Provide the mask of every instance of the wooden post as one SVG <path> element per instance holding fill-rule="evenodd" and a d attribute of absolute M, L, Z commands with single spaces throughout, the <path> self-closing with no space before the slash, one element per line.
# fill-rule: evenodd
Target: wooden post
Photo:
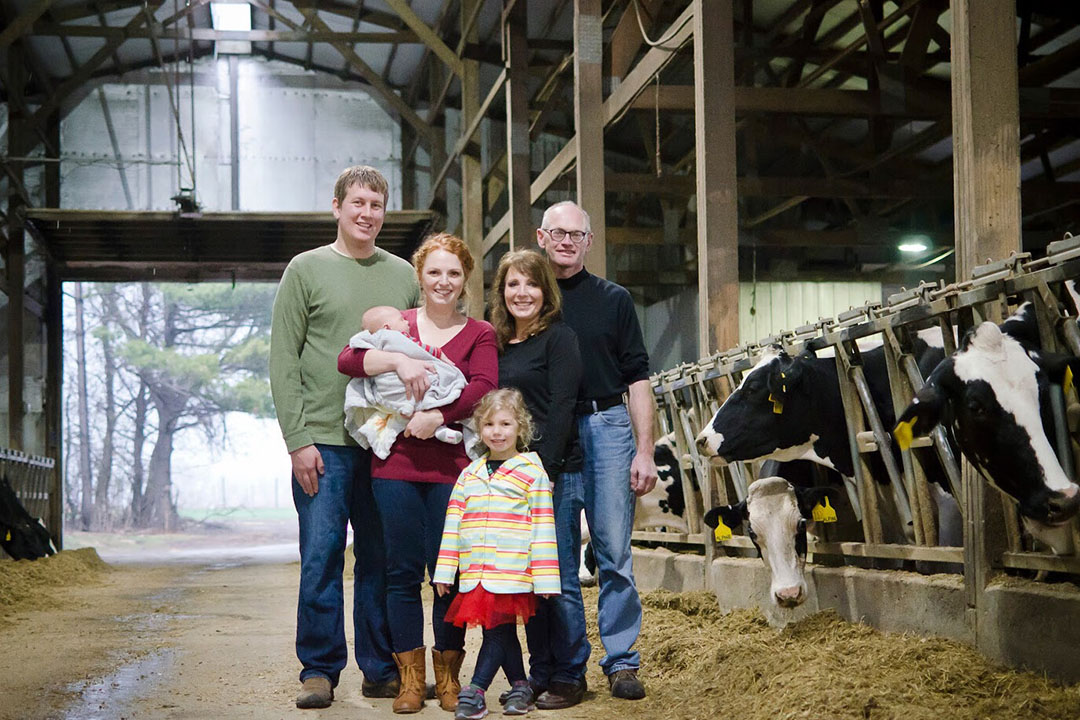
<path fill-rule="evenodd" d="M 1018 86 L 1016 49 L 1012 39 L 1016 31 L 1016 3 L 1010 0 L 956 0 L 952 4 L 952 105 L 955 224 L 957 281 L 969 278 L 973 267 L 989 258 L 1000 260 L 1021 249 Z"/>
<path fill-rule="evenodd" d="M 698 355 L 703 356 L 713 351 L 727 349 L 738 344 L 738 214 L 736 191 L 736 130 L 735 126 L 733 0 L 694 0 L 694 46 L 696 157 L 699 314 Z"/>
<path fill-rule="evenodd" d="M 481 162 L 465 152 L 461 158 L 462 177 L 461 182 L 461 197 L 462 237 L 468 246 L 475 263 L 474 271 L 468 281 L 466 290 L 470 298 L 469 315 L 475 318 L 482 318 L 484 305 L 483 260 L 483 209 L 482 205 L 483 179 Z M 478 79 L 479 75 L 479 63 L 474 60 L 463 60 L 461 77 L 462 129 L 469 128 L 479 113 L 480 103 Z M 482 0 L 463 0 L 460 9 L 460 27 L 462 32 L 467 33 L 466 42 L 474 42 L 478 39 L 474 23 L 468 28 L 468 20 Z"/>
<path fill-rule="evenodd" d="M 49 502 L 47 524 L 54 542 L 58 549 L 62 549 L 63 500 L 62 403 L 63 332 L 62 319 L 62 283 L 54 263 L 50 261 L 46 267 L 46 304 L 45 311 L 46 337 L 45 440 L 45 456 L 56 460 L 49 487 Z"/>
<path fill-rule="evenodd" d="M 530 150 L 528 104 L 528 53 L 526 32 L 527 12 L 527 3 L 522 1 L 504 0 L 504 5 L 512 2 L 512 7 L 506 15 L 503 31 L 504 55 L 507 70 L 506 103 L 509 215 L 509 241 L 510 249 L 535 246 L 535 229 L 531 217 L 530 185 Z"/>
<path fill-rule="evenodd" d="M 603 44 L 601 0 L 575 0 L 574 17 L 574 114 L 577 149 L 576 177 L 578 202 L 590 216 L 593 242 L 584 262 L 591 273 L 606 278 L 606 245 L 605 234 L 606 220 L 604 164 L 604 119 L 600 110 L 603 102 L 602 87 L 602 52 Z"/>
<path fill-rule="evenodd" d="M 24 390 L 25 368 L 24 329 L 25 261 L 24 213 L 26 204 L 19 192 L 23 184 L 23 162 L 13 159 L 8 165 L 12 174 L 7 201 L 7 246 L 5 256 L 6 285 L 8 296 L 7 314 L 8 374 L 8 446 L 16 450 L 24 450 Z M 28 120 L 19 107 L 22 103 L 9 103 L 9 119 L 7 131 L 8 154 L 13 157 L 24 157 L 29 149 L 26 141 Z M 9 98 L 22 96 L 26 77 L 21 41 L 8 48 Z"/>
<path fill-rule="evenodd" d="M 1016 3 L 1010 0 L 955 0 L 951 5 L 952 17 L 951 41 L 955 226 L 957 280 L 967 279 L 976 265 L 988 258 L 1000 259 L 1020 248 L 1019 135 L 1017 62 L 1015 45 Z M 980 620 L 986 609 L 985 592 L 996 557 L 986 520 L 995 499 L 989 496 L 994 492 L 967 460 L 961 464 L 965 501 L 965 578 L 969 625 L 977 645 L 981 644 Z"/>

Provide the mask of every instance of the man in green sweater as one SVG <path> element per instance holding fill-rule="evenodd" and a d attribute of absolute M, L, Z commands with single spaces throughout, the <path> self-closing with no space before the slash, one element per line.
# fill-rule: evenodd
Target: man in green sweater
<path fill-rule="evenodd" d="M 346 169 L 337 179 L 332 207 L 338 228 L 335 242 L 294 256 L 284 272 L 274 304 L 269 367 L 272 393 L 281 430 L 291 457 L 293 499 L 298 513 L 301 568 L 297 622 L 296 653 L 303 666 L 297 708 L 327 708 L 348 658 L 344 626 L 343 574 L 347 527 L 351 522 L 354 533 L 354 648 L 356 660 L 364 675 L 362 694 L 367 697 L 395 697 L 400 683 L 392 656 L 385 607 L 385 554 L 382 531 L 371 489 L 369 451 L 359 447 L 344 428 L 344 395 L 349 378 L 337 372 L 337 356 L 361 326 L 361 317 L 368 308 L 386 304 L 403 310 L 419 305 L 419 286 L 414 268 L 407 262 L 374 245 L 384 221 L 388 187 L 386 179 L 372 167 L 358 166 Z"/>

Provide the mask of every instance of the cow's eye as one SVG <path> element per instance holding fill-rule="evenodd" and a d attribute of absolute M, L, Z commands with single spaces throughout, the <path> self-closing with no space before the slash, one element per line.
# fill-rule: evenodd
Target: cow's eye
<path fill-rule="evenodd" d="M 976 398 L 968 398 L 966 402 L 967 408 L 972 415 L 981 416 L 985 414 L 986 409 L 982 402 Z"/>

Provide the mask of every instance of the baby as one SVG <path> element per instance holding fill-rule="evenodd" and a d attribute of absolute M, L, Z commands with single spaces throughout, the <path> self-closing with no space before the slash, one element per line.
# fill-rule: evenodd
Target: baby
<path fill-rule="evenodd" d="M 410 335 L 409 324 L 402 312 L 391 306 L 375 306 L 366 311 L 362 317 L 362 328 L 373 335 L 379 331 L 385 329 L 399 332 L 409 337 L 427 352 L 436 358 L 450 362 L 444 355 L 441 348 L 424 344 L 417 338 Z"/>
<path fill-rule="evenodd" d="M 415 412 L 440 407 L 458 398 L 466 383 L 464 376 L 444 355 L 440 348 L 427 345 L 409 334 L 409 324 L 400 311 L 390 306 L 376 306 L 366 311 L 362 317 L 363 330 L 350 340 L 351 348 L 374 349 L 400 353 L 412 358 L 430 362 L 433 368 L 429 373 L 430 385 L 423 398 L 416 402 L 408 398 L 405 387 L 395 372 L 388 372 L 365 378 L 353 378 L 346 387 L 345 408 L 345 428 L 362 447 L 369 447 L 382 459 L 386 458 L 394 441 Z M 463 432 L 442 425 L 434 434 L 437 439 L 451 444 L 463 441 Z"/>

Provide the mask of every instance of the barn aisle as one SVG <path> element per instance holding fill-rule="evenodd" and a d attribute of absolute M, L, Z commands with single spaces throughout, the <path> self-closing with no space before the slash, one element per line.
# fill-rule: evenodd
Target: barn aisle
<path fill-rule="evenodd" d="M 0 677 L 4 677 L 0 720 L 126 720 L 314 718 L 391 719 L 390 700 L 369 701 L 360 695 L 360 673 L 352 666 L 344 672 L 333 707 L 319 711 L 299 711 L 293 705 L 298 667 L 293 651 L 298 563 L 269 559 L 127 564 L 89 571 L 74 560 L 98 557 L 88 549 L 49 559 L 63 569 L 62 579 L 32 601 L 9 602 L 5 582 L 20 571 L 38 572 L 43 566 L 0 564 Z M 639 645 L 649 697 L 638 703 L 610 699 L 595 660 L 590 663 L 586 703 L 566 711 L 534 712 L 532 717 L 567 720 L 668 718 L 672 720 L 716 718 L 718 706 L 731 709 L 730 715 L 753 720 L 784 718 L 918 719 L 969 718 L 1075 720 L 1080 714 L 1080 686 L 1062 686 L 1041 676 L 998 668 L 954 641 L 886 633 L 845 622 L 832 612 L 817 613 L 781 631 L 768 626 L 760 611 L 720 612 L 713 597 L 705 593 L 670 594 L 661 591 L 644 594 L 645 619 Z M 587 617 L 596 655 L 596 589 L 586 590 Z M 463 676 L 468 677 L 479 642 L 479 633 L 471 632 Z M 451 718 L 430 702 L 418 718 Z M 487 696 L 493 705 L 506 682 L 500 678 Z"/>
<path fill-rule="evenodd" d="M 277 718 L 391 718 L 390 700 L 367 700 L 360 695 L 360 674 L 353 665 L 344 672 L 333 707 L 318 711 L 298 711 L 293 705 L 299 667 L 292 650 L 299 565 L 293 562 L 117 564 L 100 576 L 52 591 L 44 607 L 9 615 L 0 626 L 0 676 L 4 678 L 4 703 L 0 704 L 0 720 L 63 719 L 71 720 L 206 718 L 228 717 L 233 720 Z M 585 706 L 578 711 L 560 711 L 559 718 L 604 717 L 599 708 Z M 470 631 L 466 669 L 471 669 L 480 635 Z M 430 701 L 418 717 L 451 718 Z M 507 685 L 500 677 L 488 695 L 492 702 Z"/>

